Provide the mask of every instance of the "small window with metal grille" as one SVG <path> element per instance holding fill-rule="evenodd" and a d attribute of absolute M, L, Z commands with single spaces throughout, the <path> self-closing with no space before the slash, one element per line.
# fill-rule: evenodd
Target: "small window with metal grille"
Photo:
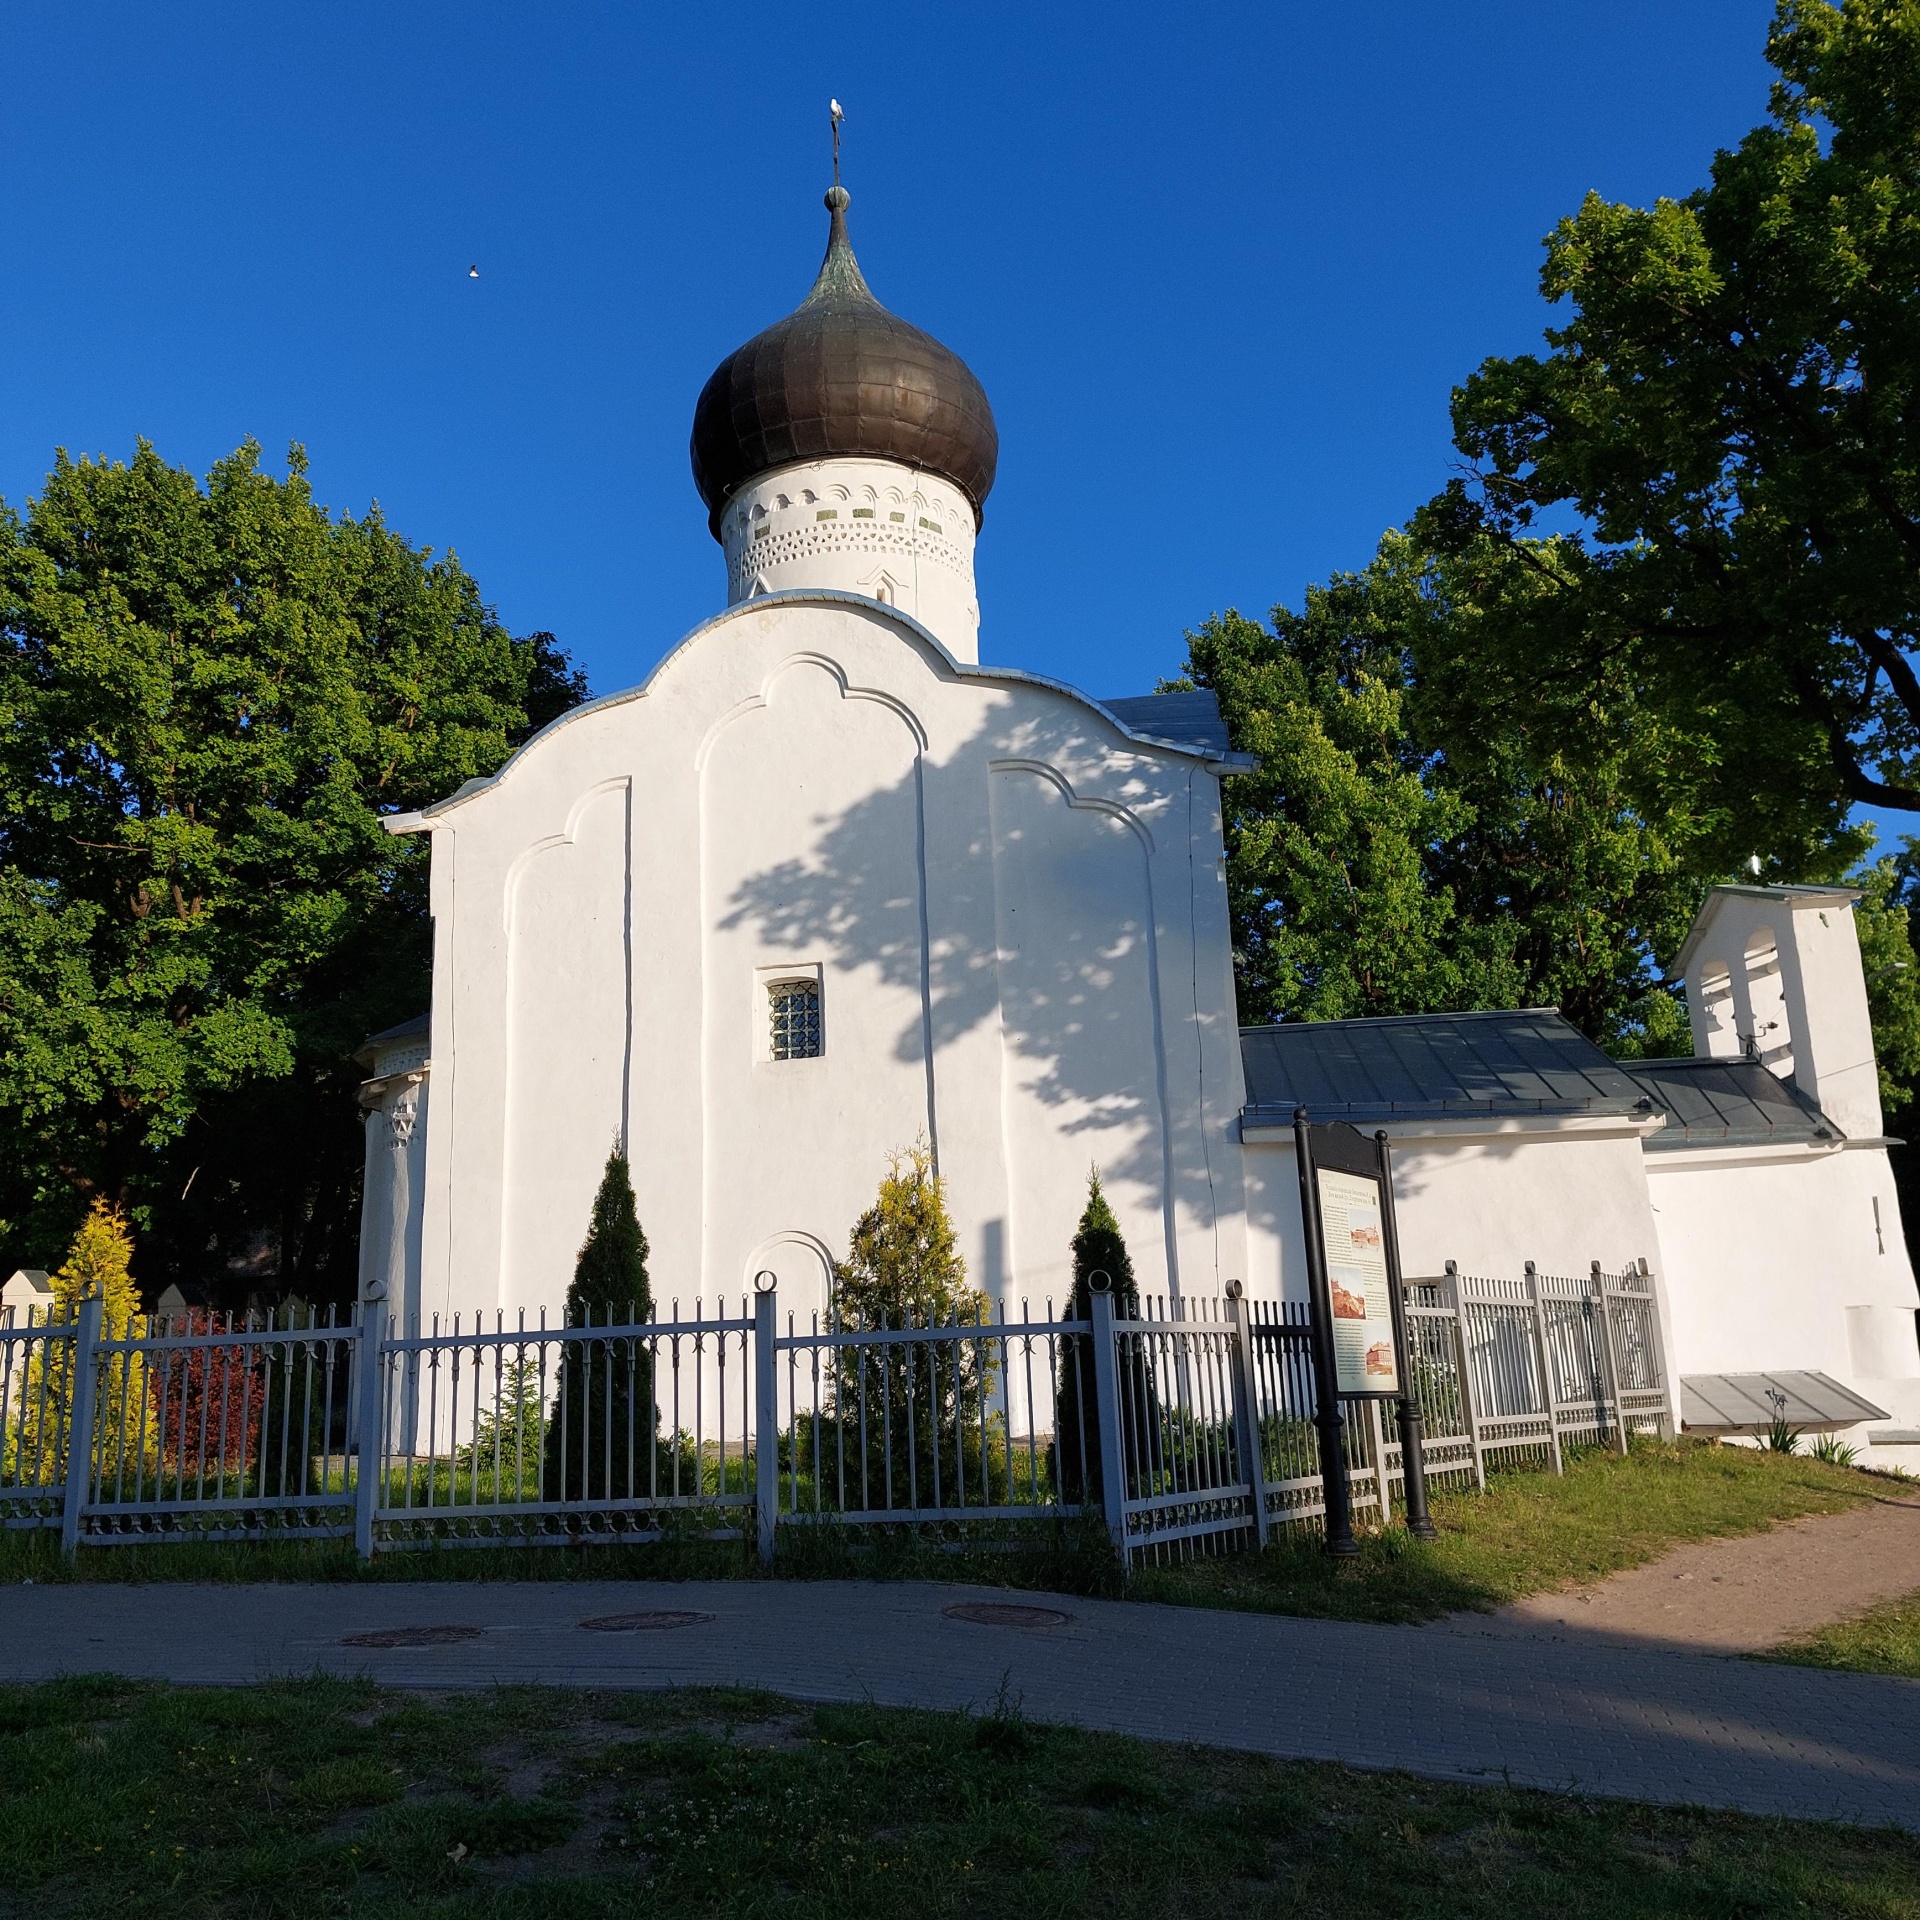
<path fill-rule="evenodd" d="M 823 1053 L 821 991 L 819 982 L 811 979 L 790 979 L 771 982 L 768 989 L 770 1013 L 770 1057 L 776 1061 L 818 1057 Z"/>

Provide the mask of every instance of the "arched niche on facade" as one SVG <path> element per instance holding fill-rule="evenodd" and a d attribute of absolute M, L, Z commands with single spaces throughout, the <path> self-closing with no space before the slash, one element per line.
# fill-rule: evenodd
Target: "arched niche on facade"
<path fill-rule="evenodd" d="M 790 1314 L 795 1328 L 808 1329 L 816 1317 L 824 1324 L 831 1303 L 834 1262 L 831 1252 L 818 1238 L 799 1229 L 776 1234 L 763 1241 L 748 1258 L 742 1280 L 749 1295 L 757 1290 L 761 1273 L 774 1274 L 782 1330 Z"/>
<path fill-rule="evenodd" d="M 1698 972 L 1695 984 L 1704 1025 L 1707 1055 L 1718 1058 L 1735 1057 L 1742 1051 L 1731 971 L 1727 964 L 1715 961 L 1704 964 Z"/>
<path fill-rule="evenodd" d="M 1777 937 L 1771 926 L 1762 926 L 1749 935 L 1744 956 L 1748 1020 L 1746 1029 L 1752 1055 L 1779 1076 L 1788 1076 L 1793 1068 L 1792 1037 Z"/>

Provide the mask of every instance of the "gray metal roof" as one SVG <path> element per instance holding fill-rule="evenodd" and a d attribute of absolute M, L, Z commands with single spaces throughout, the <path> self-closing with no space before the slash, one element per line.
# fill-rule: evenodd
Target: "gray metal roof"
<path fill-rule="evenodd" d="M 1242 1029 L 1241 1044 L 1249 1101 L 1245 1119 L 1254 1124 L 1285 1123 L 1299 1104 L 1316 1120 L 1382 1124 L 1395 1119 L 1527 1115 L 1629 1115 L 1650 1112 L 1646 1091 L 1555 1010 L 1533 1009 L 1301 1023 Z"/>
<path fill-rule="evenodd" d="M 1223 755 L 1231 751 L 1228 732 L 1219 710 L 1216 693 L 1209 689 L 1105 699 L 1099 703 L 1135 732 Z"/>
<path fill-rule="evenodd" d="M 431 1031 L 431 1010 L 368 1036 L 352 1057 L 369 1067 L 374 1065 L 377 1054 L 384 1048 L 404 1040 L 429 1038 Z"/>
<path fill-rule="evenodd" d="M 1624 1069 L 1667 1117 L 1665 1126 L 1646 1140 L 1649 1150 L 1662 1151 L 1718 1145 L 1795 1144 L 1816 1141 L 1838 1141 L 1844 1134 L 1797 1087 L 1777 1077 L 1760 1063 L 1745 1058 L 1651 1059 L 1624 1063 Z"/>
<path fill-rule="evenodd" d="M 1887 1412 L 1821 1372 L 1783 1371 L 1763 1373 L 1693 1375 L 1681 1377 L 1681 1412 L 1684 1427 L 1699 1431 L 1762 1433 L 1770 1429 L 1777 1415 L 1792 1427 L 1834 1429 L 1853 1425 L 1864 1420 L 1889 1418 Z"/>

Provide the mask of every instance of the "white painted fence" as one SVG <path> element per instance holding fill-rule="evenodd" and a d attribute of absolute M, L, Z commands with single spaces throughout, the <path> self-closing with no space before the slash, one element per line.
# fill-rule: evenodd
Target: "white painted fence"
<path fill-rule="evenodd" d="M 782 1527 L 981 1529 L 1097 1516 L 1127 1560 L 1249 1547 L 1324 1518 L 1324 1489 L 1305 1303 L 1249 1304 L 1233 1288 L 1225 1301 L 1149 1302 L 1125 1317 L 1098 1291 L 1086 1320 L 1028 1312 L 925 1324 L 782 1323 L 771 1291 L 726 1312 L 572 1327 L 495 1323 L 403 1332 L 372 1316 L 291 1323 L 197 1314 L 106 1337 L 98 1300 L 67 1320 L 0 1327 L 0 1520 L 10 1527 L 60 1527 L 64 1545 L 353 1537 L 359 1550 L 744 1537 L 770 1561 Z M 1484 1483 L 1490 1465 L 1531 1463 L 1559 1470 L 1569 1445 L 1625 1446 L 1630 1428 L 1674 1429 L 1651 1279 L 1596 1267 L 1584 1281 L 1534 1273 L 1509 1281 L 1446 1275 L 1408 1283 L 1409 1378 L 1423 1416 L 1428 1478 Z M 1403 1451 L 1391 1402 L 1343 1406 L 1343 1450 L 1356 1518 L 1384 1525 L 1404 1495 Z"/>

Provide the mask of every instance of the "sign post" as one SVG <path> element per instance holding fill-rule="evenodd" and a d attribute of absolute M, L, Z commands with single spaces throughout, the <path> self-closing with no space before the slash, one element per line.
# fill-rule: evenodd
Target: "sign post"
<path fill-rule="evenodd" d="M 1407 1336 L 1403 1274 L 1398 1247 L 1389 1138 L 1384 1128 L 1375 1132 L 1384 1205 L 1382 1215 L 1397 1347 L 1402 1359 L 1397 1411 L 1402 1447 L 1403 1487 L 1408 1529 L 1417 1539 L 1434 1539 L 1437 1531 L 1429 1514 L 1424 1466 L 1423 1421 L 1413 1374 L 1413 1351 Z"/>
<path fill-rule="evenodd" d="M 1307 1109 L 1295 1110 L 1294 1123 L 1303 1226 L 1309 1276 L 1310 1324 L 1315 1382 L 1315 1413 L 1323 1487 L 1325 1552 L 1334 1557 L 1355 1557 L 1360 1550 L 1352 1532 L 1350 1490 L 1346 1466 L 1336 1351 L 1333 1338 L 1319 1196 Z"/>
<path fill-rule="evenodd" d="M 1411 1372 L 1393 1202 L 1390 1153 L 1384 1129 L 1369 1140 L 1349 1124 L 1311 1125 L 1304 1106 L 1294 1116 L 1314 1342 L 1316 1397 L 1326 1509 L 1326 1551 L 1342 1558 L 1358 1551 L 1352 1535 L 1350 1489 L 1342 1447 L 1341 1403 L 1347 1399 L 1394 1400 L 1399 1415 L 1408 1524 L 1417 1537 L 1433 1537 L 1427 1507 L 1420 1413 Z"/>

